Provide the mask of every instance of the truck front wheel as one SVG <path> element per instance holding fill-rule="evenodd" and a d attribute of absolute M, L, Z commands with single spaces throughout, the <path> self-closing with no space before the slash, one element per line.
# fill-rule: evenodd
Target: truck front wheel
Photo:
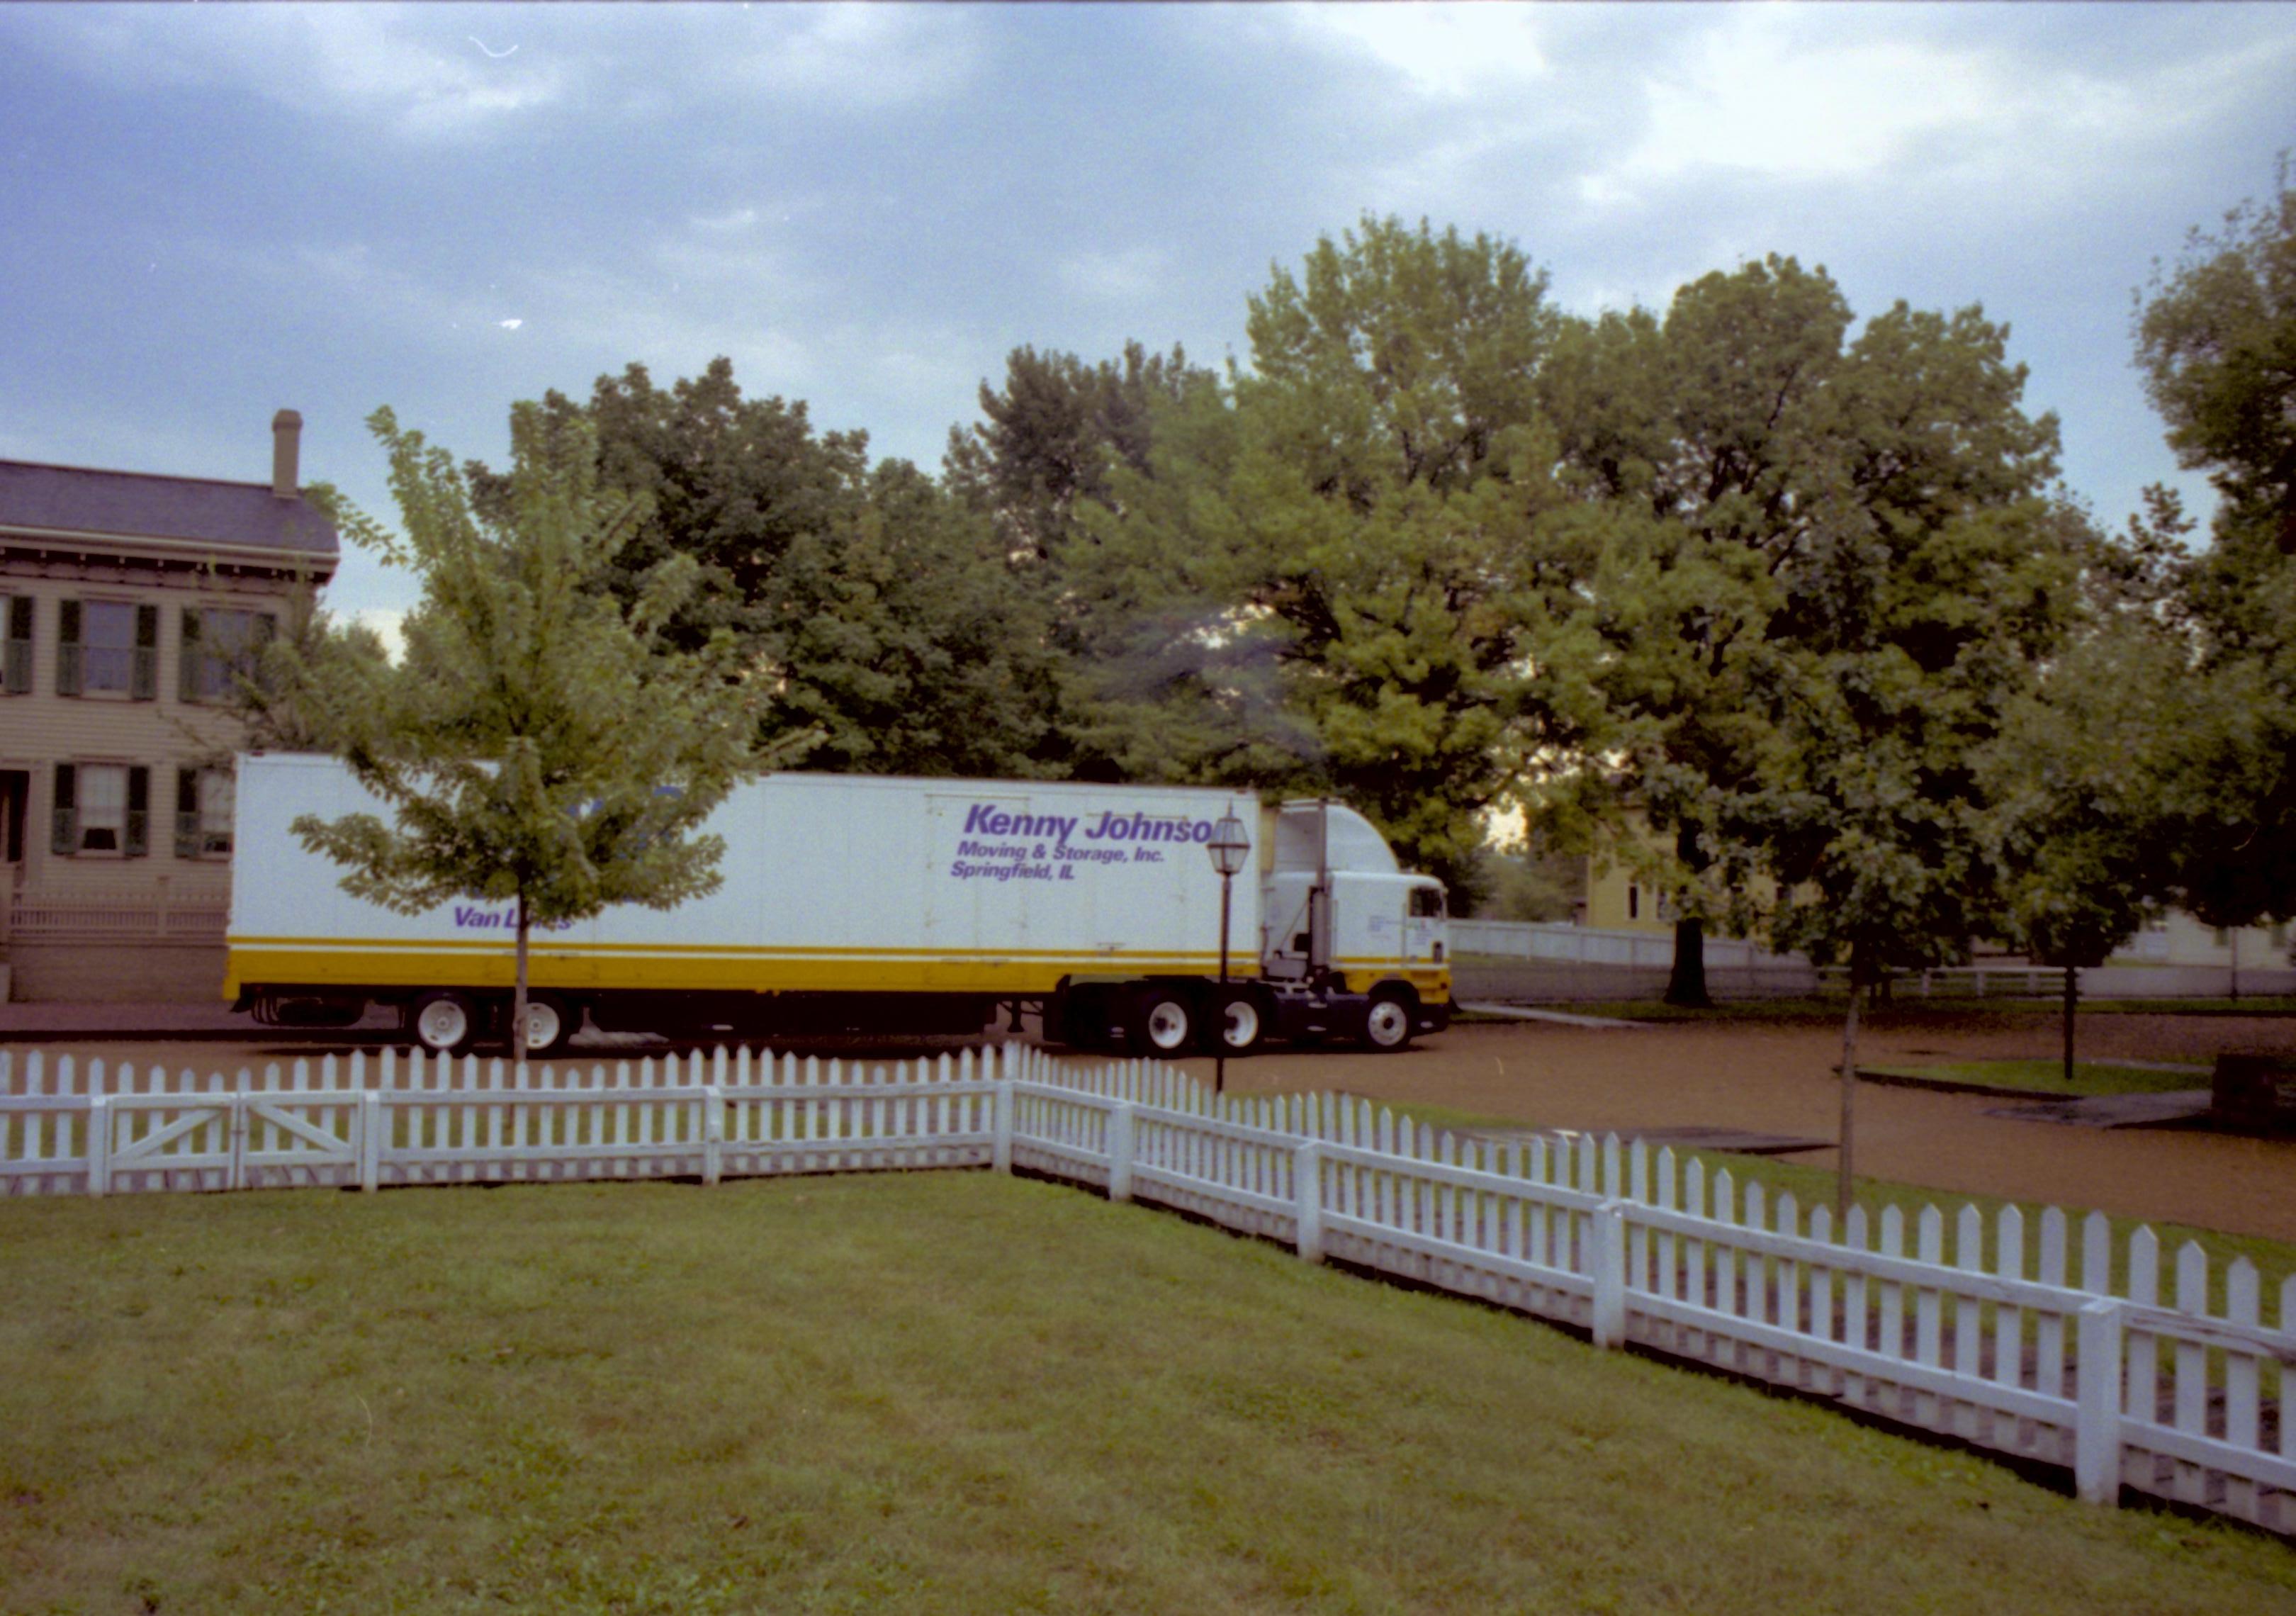
<path fill-rule="evenodd" d="M 1390 1053 L 1402 1050 L 1410 1043 L 1414 1022 L 1414 1006 L 1400 994 L 1390 989 L 1376 993 L 1365 1009 L 1362 1032 L 1363 1042 L 1375 1052 Z"/>
<path fill-rule="evenodd" d="M 1158 1055 L 1176 1055 L 1186 1053 L 1194 1032 L 1195 1014 L 1192 1002 L 1181 990 L 1154 987 L 1144 992 L 1138 998 L 1132 1029 L 1137 1043 Z"/>
<path fill-rule="evenodd" d="M 477 1034 L 478 1020 L 473 1004 L 467 996 L 450 990 L 437 990 L 423 994 L 414 1001 L 408 1022 L 419 1044 L 434 1054 L 460 1054 L 469 1046 Z"/>
<path fill-rule="evenodd" d="M 1211 1038 L 1213 1051 L 1234 1057 L 1250 1054 L 1259 1046 L 1265 1032 L 1265 1015 L 1259 994 L 1251 988 L 1230 987 L 1220 990 Z"/>

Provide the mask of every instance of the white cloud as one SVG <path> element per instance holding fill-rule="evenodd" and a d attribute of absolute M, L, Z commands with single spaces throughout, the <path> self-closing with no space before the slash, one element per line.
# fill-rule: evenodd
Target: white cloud
<path fill-rule="evenodd" d="M 1628 176 L 1668 176 L 1704 166 L 1735 168 L 1783 177 L 1852 175 L 1888 165 L 1915 142 L 1940 130 L 1980 130 L 2009 119 L 2028 91 L 1983 56 L 1909 41 L 1810 42 L 1791 17 L 1743 13 L 1709 35 L 1685 68 L 1648 85 L 1650 118 L 1643 137 L 1617 167 Z"/>
<path fill-rule="evenodd" d="M 860 109 L 878 109 L 953 94 L 971 78 L 979 60 L 973 21 L 960 7 L 849 4 L 804 7 L 766 6 L 744 13 L 766 31 L 766 40 L 732 56 L 727 71 L 731 78 L 800 100 L 832 103 Z"/>
<path fill-rule="evenodd" d="M 692 217 L 689 222 L 694 229 L 714 234 L 734 234 L 752 229 L 760 220 L 761 216 L 756 208 L 744 206 L 715 215 L 699 215 Z"/>
<path fill-rule="evenodd" d="M 566 99 L 573 86 L 573 58 L 529 49 L 497 56 L 422 7 L 364 6 L 209 7 L 153 18 L 138 12 L 84 16 L 57 43 L 84 70 L 127 84 L 230 88 L 308 113 L 379 123 L 395 133 L 419 139 L 455 138 Z"/>
<path fill-rule="evenodd" d="M 1539 40 L 1544 21 L 1536 7 L 1514 4 L 1316 4 L 1291 12 L 1300 31 L 1332 47 L 1368 59 L 1399 75 L 1414 91 L 1431 97 L 1459 99 L 1498 83 L 1538 78 L 1549 70 Z"/>
<path fill-rule="evenodd" d="M 1056 276 L 1068 290 L 1082 296 L 1109 301 L 1134 300 L 1150 296 L 1165 282 L 1170 255 L 1156 249 L 1140 248 L 1119 253 L 1086 251 L 1070 257 L 1057 265 Z"/>
<path fill-rule="evenodd" d="M 1639 139 L 1614 161 L 1579 176 L 1578 197 L 1597 209 L 1637 200 L 1644 186 L 1713 169 L 1782 182 L 1854 180 L 1917 164 L 1926 178 L 1964 183 L 2025 176 L 2092 176 L 2100 153 L 2158 141 L 2168 130 L 2202 119 L 2289 66 L 2288 45 L 2277 39 L 2161 62 L 2128 58 L 2111 77 L 2019 55 L 2013 42 L 1967 30 L 1923 38 L 1931 14 L 1919 10 L 1745 7 L 1728 10 L 1676 61 L 1645 76 L 1639 87 L 1646 115 Z"/>

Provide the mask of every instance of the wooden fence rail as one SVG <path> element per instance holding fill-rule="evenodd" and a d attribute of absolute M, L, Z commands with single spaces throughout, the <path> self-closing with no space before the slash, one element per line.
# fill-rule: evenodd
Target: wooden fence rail
<path fill-rule="evenodd" d="M 976 1166 L 1036 1170 L 1293 1245 L 1302 1256 L 1403 1277 L 1586 1330 L 1593 1341 L 1710 1366 L 2070 1472 L 2080 1497 L 2110 1505 L 2128 1489 L 2296 1533 L 2296 1432 L 2281 1415 L 2296 1349 L 2296 1277 L 2283 1284 L 2268 1325 L 2256 1267 L 2238 1259 L 2219 1276 L 2189 1242 L 2164 1275 L 2158 1237 L 2144 1227 L 2117 1243 L 2103 1214 L 2066 1214 L 1854 1209 L 1845 1221 L 1669 1149 L 1581 1136 L 1499 1142 L 1439 1133 L 1364 1101 L 1329 1095 L 1217 1099 L 1179 1070 L 1138 1061 L 1082 1069 L 1014 1046 L 886 1067 L 719 1050 L 653 1061 L 520 1065 L 385 1054 L 201 1077 L 0 1050 L 0 1193 L 108 1194 L 139 1191 L 679 1176 L 712 1183 L 732 1175 Z"/>

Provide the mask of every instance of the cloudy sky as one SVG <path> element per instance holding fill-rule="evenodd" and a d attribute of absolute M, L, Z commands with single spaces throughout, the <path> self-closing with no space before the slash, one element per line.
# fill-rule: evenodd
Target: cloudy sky
<path fill-rule="evenodd" d="M 1660 307 L 1684 281 L 1775 250 L 1827 267 L 1858 311 L 1982 303 L 2031 370 L 2028 405 L 2062 414 L 2066 482 L 2116 526 L 2150 480 L 2180 480 L 2130 366 L 2130 294 L 2193 226 L 2272 188 L 2276 154 L 2296 144 L 2296 7 L 2282 5 L 1406 6 L 0 6 L 0 457 L 265 480 L 273 410 L 305 415 L 304 471 L 387 515 L 381 455 L 359 423 L 380 403 L 463 455 L 504 455 L 506 405 L 642 361 L 664 382 L 728 354 L 746 390 L 807 400 L 819 426 L 866 429 L 876 451 L 937 467 L 948 432 L 1020 343 L 1107 357 L 1129 337 L 1215 361 L 1242 351 L 1245 295 L 1368 211 L 1509 237 L 1547 269 L 1565 308 Z M 332 594 L 339 609 L 389 612 L 410 602 L 406 580 L 350 556 Z"/>

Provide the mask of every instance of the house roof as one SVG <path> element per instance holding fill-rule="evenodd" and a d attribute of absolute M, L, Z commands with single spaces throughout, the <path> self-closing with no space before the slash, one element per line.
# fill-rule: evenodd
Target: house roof
<path fill-rule="evenodd" d="M 94 535 L 279 552 L 282 561 L 318 562 L 329 571 L 340 551 L 334 525 L 306 500 L 276 497 L 269 485 L 0 460 L 0 529 L 22 529 L 53 534 Z"/>

